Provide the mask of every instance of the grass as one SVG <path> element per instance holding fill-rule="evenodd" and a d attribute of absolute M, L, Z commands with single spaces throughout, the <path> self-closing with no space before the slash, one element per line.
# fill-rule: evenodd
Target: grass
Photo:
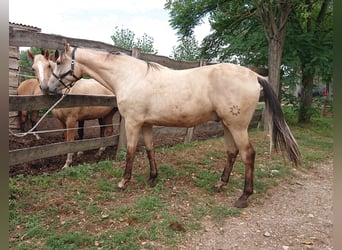
<path fill-rule="evenodd" d="M 148 161 L 144 153 L 137 154 L 133 171 L 133 180 L 125 191 L 117 190 L 116 185 L 120 180 L 123 172 L 124 156 L 113 162 L 105 161 L 94 164 L 85 164 L 63 170 L 56 174 L 35 176 L 18 176 L 9 179 L 9 241 L 10 249 L 159 249 L 163 248 L 174 249 L 195 232 L 204 229 L 203 220 L 209 218 L 218 226 L 222 225 L 228 217 L 239 217 L 243 210 L 235 208 L 232 205 L 242 192 L 244 179 L 244 166 L 238 158 L 228 185 L 223 192 L 217 193 L 212 189 L 221 174 L 226 157 L 223 147 L 223 138 L 219 137 L 201 141 L 195 141 L 170 147 L 157 148 L 156 152 L 159 174 L 157 186 L 150 189 L 146 183 L 148 172 Z M 262 201 L 268 190 L 276 186 L 281 182 L 295 178 L 295 172 L 292 166 L 286 162 L 280 154 L 274 153 L 270 155 L 268 151 L 269 143 L 263 131 L 250 130 L 250 138 L 257 152 L 255 164 L 255 194 L 250 197 L 250 205 L 257 205 Z M 312 124 L 290 126 L 300 146 L 303 158 L 302 171 L 310 171 L 313 165 L 333 156 L 333 136 L 332 119 L 316 119 Z"/>

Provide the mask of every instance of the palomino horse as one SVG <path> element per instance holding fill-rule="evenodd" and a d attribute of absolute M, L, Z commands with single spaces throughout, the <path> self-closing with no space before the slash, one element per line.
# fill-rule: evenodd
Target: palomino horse
<path fill-rule="evenodd" d="M 41 91 L 38 80 L 36 79 L 27 79 L 20 83 L 20 84 L 17 90 L 17 94 L 20 95 L 40 95 L 44 94 Z M 28 118 L 33 128 L 38 121 L 39 119 L 39 110 L 32 110 L 30 115 L 29 117 L 28 111 L 24 110 L 22 110 L 18 112 L 18 120 L 21 132 L 25 132 L 26 131 L 25 126 L 27 124 Z M 33 133 L 36 138 L 36 139 L 40 139 L 39 135 L 35 133 Z"/>
<path fill-rule="evenodd" d="M 146 62 L 127 55 L 118 53 L 114 54 L 90 49 L 72 47 L 64 40 L 64 51 L 57 60 L 57 65 L 48 83 L 47 90 L 53 93 L 60 93 L 64 87 L 70 88 L 78 77 L 88 75 L 97 80 L 116 95 L 118 108 L 125 121 L 127 140 L 126 166 L 122 180 L 118 183 L 118 187 L 122 189 L 126 187 L 131 178 L 133 163 L 137 145 L 139 132 L 142 131 L 150 166 L 149 186 L 154 186 L 156 182 L 157 170 L 152 139 L 152 125 L 187 127 L 192 127 L 210 120 L 221 119 L 224 129 L 224 138 L 227 155 L 227 161 L 220 180 L 215 187 L 219 190 L 227 184 L 236 158 L 239 152 L 245 166 L 245 180 L 243 193 L 235 203 L 235 207 L 244 207 L 248 205 L 247 199 L 253 192 L 255 151 L 248 138 L 248 126 L 251 120 L 260 96 L 260 92 L 263 88 L 266 103 L 265 108 L 269 113 L 273 142 L 276 148 L 286 152 L 290 160 L 296 165 L 300 164 L 300 153 L 296 142 L 286 122 L 277 97 L 268 81 L 264 78 L 246 67 L 225 63 L 184 70 L 173 70 L 155 63 Z"/>
<path fill-rule="evenodd" d="M 56 108 L 52 110 L 53 115 L 59 120 L 62 126 L 66 130 L 64 134 L 67 142 L 73 141 L 75 137 L 75 130 L 77 121 L 81 122 L 79 126 L 83 126 L 85 120 L 99 119 L 100 129 L 100 137 L 109 136 L 113 134 L 113 127 L 112 122 L 113 116 L 118 109 L 108 106 L 82 106 L 84 107 L 62 108 Z M 33 61 L 32 69 L 33 68 L 41 86 L 45 86 L 52 72 L 53 67 L 56 65 L 54 60 L 49 60 L 49 51 L 46 49 L 44 55 L 34 55 L 29 51 L 29 56 Z M 114 94 L 93 79 L 81 79 L 70 89 L 69 94 L 88 95 L 112 95 Z M 66 161 L 63 168 L 69 167 L 72 162 L 73 153 L 68 153 Z M 105 147 L 101 147 L 96 154 L 95 157 L 99 157 L 105 149 Z M 83 130 L 78 132 L 81 139 L 83 138 Z M 55 58 L 59 57 L 56 52 Z M 78 152 L 79 156 L 83 152 Z"/>
<path fill-rule="evenodd" d="M 40 88 L 40 85 L 38 79 L 34 78 L 35 79 L 28 79 L 21 82 L 17 90 L 17 94 L 20 95 L 41 95 L 43 94 Z M 26 130 L 26 125 L 28 120 L 31 122 L 30 126 L 33 127 L 35 126 L 39 119 L 39 110 L 32 110 L 30 115 L 29 117 L 28 111 L 24 110 L 22 110 L 18 112 L 19 121 L 18 119 L 20 130 L 23 132 L 27 131 Z M 78 123 L 78 133 L 79 137 L 82 141 L 83 138 L 84 132 L 84 120 L 79 120 Z M 37 139 L 41 139 L 40 138 L 39 134 L 33 133 L 36 138 Z M 100 118 L 99 121 L 100 123 Z"/>

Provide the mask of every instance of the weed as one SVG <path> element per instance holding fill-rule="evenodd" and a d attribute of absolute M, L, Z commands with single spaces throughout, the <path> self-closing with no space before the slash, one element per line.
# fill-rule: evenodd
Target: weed
<path fill-rule="evenodd" d="M 195 182 L 197 186 L 205 190 L 211 194 L 215 193 L 215 192 L 213 188 L 216 183 L 219 179 L 221 174 L 219 173 L 212 172 L 208 171 L 201 171 L 197 173 L 195 178 Z"/>
<path fill-rule="evenodd" d="M 219 205 L 211 207 L 210 212 L 211 216 L 216 222 L 220 222 L 223 223 L 224 221 L 228 216 L 237 217 L 241 214 L 241 209 L 235 208 L 230 208 L 226 206 L 222 205 Z"/>
<path fill-rule="evenodd" d="M 75 231 L 77 232 L 69 232 L 61 234 L 52 235 L 47 238 L 45 243 L 46 247 L 45 249 L 78 249 L 83 248 L 94 246 L 95 241 L 92 236 L 79 232 Z"/>

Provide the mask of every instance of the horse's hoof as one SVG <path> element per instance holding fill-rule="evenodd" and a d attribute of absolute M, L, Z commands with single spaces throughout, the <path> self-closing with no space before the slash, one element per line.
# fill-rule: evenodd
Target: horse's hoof
<path fill-rule="evenodd" d="M 247 200 L 243 199 L 238 199 L 234 204 L 235 207 L 240 208 L 244 208 L 248 207 L 248 203 Z"/>
<path fill-rule="evenodd" d="M 216 192 L 220 192 L 223 191 L 223 187 L 227 185 L 227 182 L 219 181 L 213 188 Z"/>
<path fill-rule="evenodd" d="M 150 178 L 148 181 L 148 185 L 152 188 L 156 186 L 157 182 L 157 179 L 155 178 Z"/>
<path fill-rule="evenodd" d="M 95 155 L 96 158 L 100 158 L 100 157 L 105 150 L 105 147 L 101 147 L 97 152 Z"/>
<path fill-rule="evenodd" d="M 125 190 L 127 188 L 129 180 L 123 179 L 118 183 L 117 188 L 120 190 Z"/>

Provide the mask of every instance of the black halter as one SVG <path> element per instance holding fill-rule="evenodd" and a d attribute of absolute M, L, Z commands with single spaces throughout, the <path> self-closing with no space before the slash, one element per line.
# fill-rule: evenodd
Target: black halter
<path fill-rule="evenodd" d="M 76 81 L 81 79 L 81 77 L 77 77 L 74 73 L 75 56 L 75 52 L 77 48 L 75 47 L 74 46 L 71 57 L 72 57 L 71 64 L 71 68 L 70 70 L 63 74 L 59 77 L 52 71 L 52 74 L 65 88 L 70 89 L 74 84 L 74 82 L 69 84 L 65 84 L 63 81 L 64 78 L 68 75 L 70 75 L 76 79 Z"/>

